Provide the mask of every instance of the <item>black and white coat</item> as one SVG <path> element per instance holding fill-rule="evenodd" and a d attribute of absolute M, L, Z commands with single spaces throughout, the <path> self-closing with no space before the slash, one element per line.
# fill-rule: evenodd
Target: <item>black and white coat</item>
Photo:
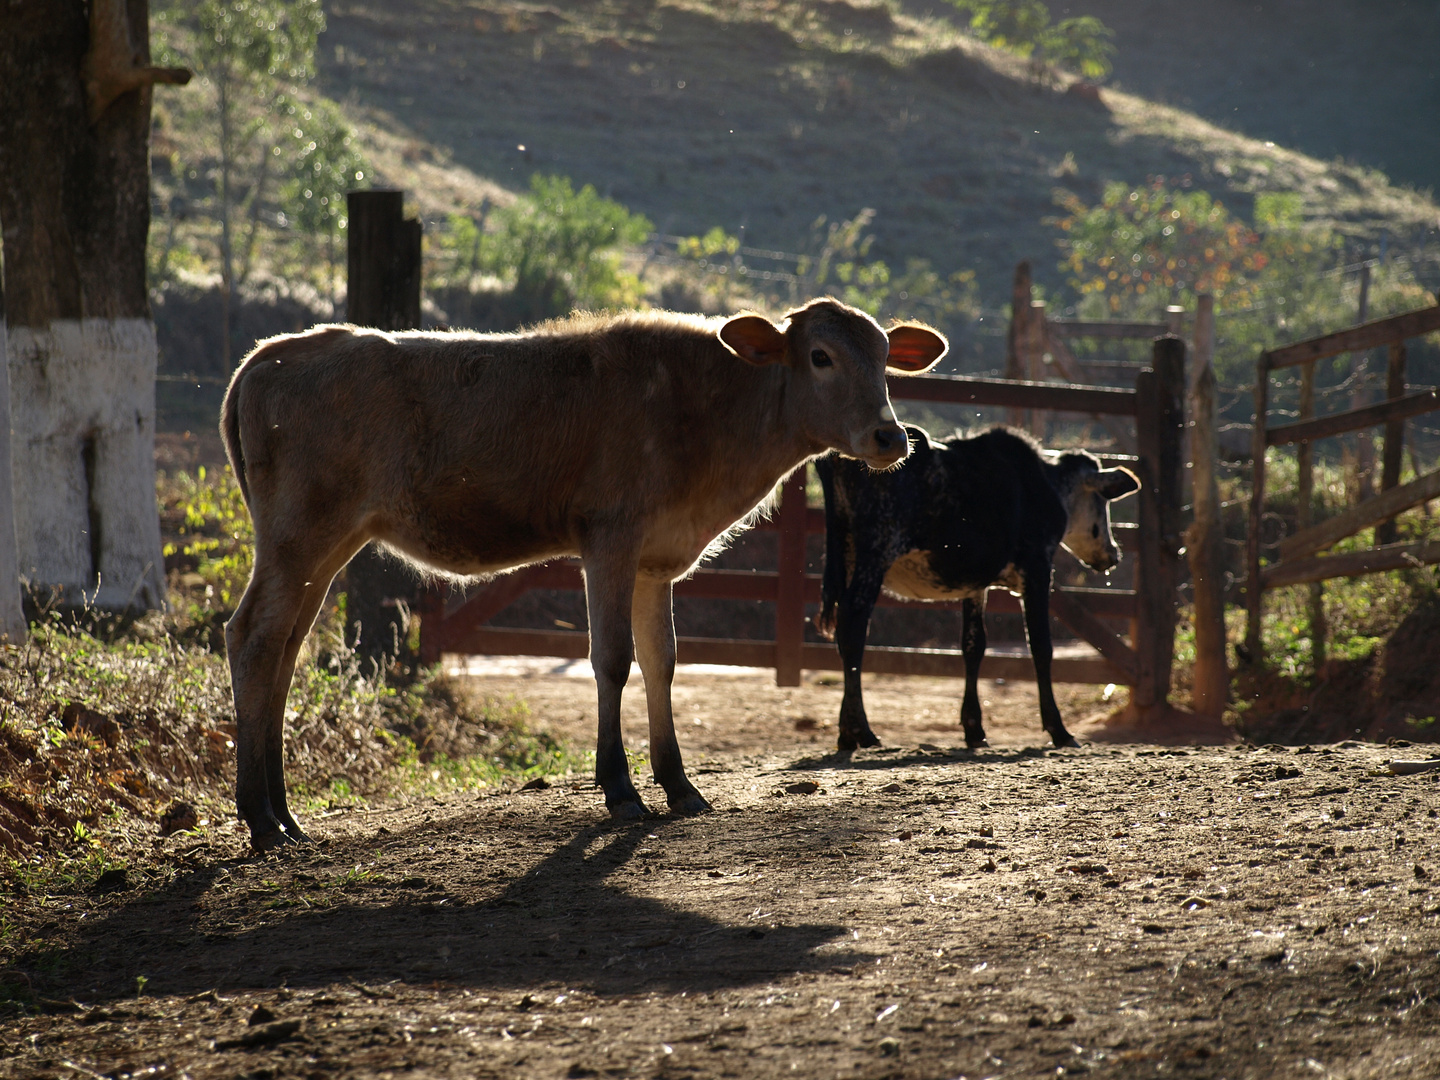
<path fill-rule="evenodd" d="M 967 679 L 960 717 L 968 746 L 986 746 L 977 683 L 986 644 L 984 613 L 986 589 L 1000 585 L 1021 596 L 1039 693 L 1042 724 L 1057 746 L 1078 745 L 1063 724 L 1051 684 L 1052 644 L 1048 622 L 1054 552 L 1062 544 L 1091 569 L 1108 572 L 1120 560 L 1110 528 L 1109 502 L 1138 490 L 1139 480 L 1125 468 L 1104 469 L 1096 456 L 1080 450 L 1048 455 L 1029 436 L 1004 428 L 934 442 L 922 428 L 906 426 L 912 450 L 899 466 L 879 473 L 858 461 L 831 455 L 817 462 L 825 500 L 827 542 L 818 630 L 838 643 L 844 671 L 844 694 L 839 721 L 839 745 L 842 750 L 879 744 L 865 715 L 860 674 L 870 617 L 882 588 L 898 597 L 925 601 L 962 600 L 962 643 Z"/>

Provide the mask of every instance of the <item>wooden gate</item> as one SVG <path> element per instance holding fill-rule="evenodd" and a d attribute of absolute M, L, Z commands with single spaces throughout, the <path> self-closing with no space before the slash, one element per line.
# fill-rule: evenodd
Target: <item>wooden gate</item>
<path fill-rule="evenodd" d="M 1139 455 L 1121 459 L 1142 477 L 1137 526 L 1120 544 L 1137 561 L 1136 590 L 1061 588 L 1051 594 L 1051 612 L 1100 653 L 1096 658 L 1056 658 L 1052 673 L 1057 681 L 1125 684 L 1133 687 L 1132 702 L 1142 707 L 1164 702 L 1170 686 L 1178 570 L 1184 344 L 1171 335 L 1154 342 L 1154 366 L 1139 373 L 1134 390 L 945 376 L 891 378 L 890 393 L 896 399 L 1135 418 Z M 798 686 L 802 670 L 840 670 L 839 654 L 832 644 L 805 642 L 805 605 L 820 602 L 820 575 L 805 573 L 807 534 L 824 532 L 823 511 L 806 507 L 803 469 L 784 482 L 777 514 L 756 528 L 779 531 L 776 571 L 702 569 L 674 586 L 675 596 L 766 601 L 776 604 L 776 641 L 759 641 L 682 637 L 677 640 L 678 662 L 775 668 L 778 685 Z M 582 589 L 578 560 L 559 560 L 526 568 L 493 580 L 463 600 L 433 593 L 421 605 L 421 662 L 434 663 L 444 654 L 527 655 L 582 659 L 589 654 L 587 633 L 492 627 L 487 623 L 530 589 Z M 963 655 L 957 650 L 882 648 L 867 648 L 866 667 L 874 673 L 963 676 Z M 994 656 L 986 660 L 987 677 L 1033 679 L 1029 658 Z M 1018 601 L 1003 590 L 993 590 L 988 606 L 991 611 L 1019 611 Z M 1129 620 L 1129 643 L 1106 624 L 1105 619 Z M 882 604 L 907 603 L 883 596 Z"/>
<path fill-rule="evenodd" d="M 1246 589 L 1247 622 L 1246 645 L 1249 661 L 1258 665 L 1262 658 L 1261 626 L 1264 590 L 1306 583 L 1317 583 L 1339 577 L 1350 577 L 1440 562 L 1440 543 L 1397 544 L 1392 519 L 1402 511 L 1440 496 L 1440 469 L 1399 486 L 1404 419 L 1440 410 L 1440 394 L 1431 389 L 1405 393 L 1405 340 L 1440 329 L 1440 305 L 1398 315 L 1261 353 L 1256 367 L 1253 484 L 1248 524 Z M 1384 425 L 1381 493 L 1315 525 L 1310 521 L 1314 471 L 1309 445 L 1320 439 Z M 1314 366 L 1317 360 L 1388 345 L 1387 401 L 1317 418 L 1314 414 Z M 1299 444 L 1299 531 L 1279 543 L 1279 561 L 1261 566 L 1261 530 L 1266 492 L 1266 449 L 1287 444 Z M 1299 422 L 1268 427 L 1269 381 L 1274 371 L 1303 364 Z M 1376 525 L 1376 547 L 1338 555 L 1317 555 L 1339 540 Z M 1317 642 L 1317 655 L 1323 652 L 1323 624 L 1312 615 L 1312 640 Z"/>

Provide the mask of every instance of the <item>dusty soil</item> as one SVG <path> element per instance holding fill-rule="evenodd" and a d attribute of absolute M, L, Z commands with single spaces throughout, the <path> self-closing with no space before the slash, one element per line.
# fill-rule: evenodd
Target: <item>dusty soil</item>
<path fill-rule="evenodd" d="M 993 749 L 966 752 L 954 723 L 958 686 L 936 680 L 874 680 L 871 720 L 889 746 L 844 760 L 830 756 L 839 689 L 822 683 L 777 690 L 764 675 L 683 674 L 675 694 L 691 770 L 716 812 L 622 827 L 605 821 L 599 792 L 577 780 L 534 791 L 453 795 L 310 819 L 318 844 L 281 856 L 249 857 L 236 830 L 166 840 L 111 893 L 6 897 L 2 928 L 28 941 L 21 963 L 0 978 L 29 982 L 51 1010 L 0 1024 L 0 1076 L 128 1076 L 865 1077 L 1042 1076 L 1347 1077 L 1440 1075 L 1440 1017 L 1431 998 L 1440 982 L 1436 776 L 1376 775 L 1391 750 L 1369 743 L 1306 748 L 1042 747 L 1031 687 L 986 685 Z M 593 688 L 583 677 L 513 675 L 475 680 L 482 691 L 527 697 L 537 723 L 588 738 Z M 1095 689 L 1077 689 L 1062 704 L 1071 720 L 1099 707 Z"/>

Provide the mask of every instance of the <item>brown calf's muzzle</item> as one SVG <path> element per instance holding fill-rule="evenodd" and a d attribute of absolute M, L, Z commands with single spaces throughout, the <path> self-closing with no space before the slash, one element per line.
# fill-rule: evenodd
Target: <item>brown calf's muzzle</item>
<path fill-rule="evenodd" d="M 886 422 L 874 429 L 871 435 L 873 446 L 873 455 L 866 455 L 865 460 L 872 468 L 885 469 L 897 464 L 907 457 L 909 450 L 908 440 L 905 431 L 899 424 Z"/>

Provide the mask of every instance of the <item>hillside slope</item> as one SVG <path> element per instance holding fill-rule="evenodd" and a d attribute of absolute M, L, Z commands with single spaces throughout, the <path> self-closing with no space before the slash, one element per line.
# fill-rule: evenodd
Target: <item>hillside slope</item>
<path fill-rule="evenodd" d="M 1107 89 L 1102 106 L 1035 83 L 1019 62 L 962 37 L 949 22 L 848 0 L 555 0 L 548 4 L 485 0 L 415 0 L 402 4 L 343 0 L 328 7 L 331 28 L 322 40 L 321 88 L 407 148 L 394 168 L 380 167 L 390 182 L 419 183 L 409 170 L 449 163 L 518 190 L 534 171 L 564 173 L 648 215 L 661 231 L 695 233 L 718 224 L 760 246 L 801 249 L 817 216 L 850 217 L 863 207 L 876 208 L 874 254 L 900 265 L 913 256 L 929 259 L 938 270 L 975 269 L 987 300 L 999 301 L 1017 258 L 1033 259 L 1041 282 L 1059 285 L 1050 216 L 1057 185 L 1094 200 L 1106 181 L 1189 175 L 1245 214 L 1253 192 L 1288 189 L 1302 194 L 1308 215 L 1335 221 L 1362 251 L 1386 235 L 1396 244 L 1415 247 L 1435 237 L 1440 211 L 1430 198 L 1392 186 L 1374 170 L 1320 160 L 1219 128 L 1184 111 Z M 456 203 L 419 190 L 421 208 L 436 212 Z"/>
<path fill-rule="evenodd" d="M 1217 0 L 1198 5 L 1191 0 L 1080 0 L 1050 5 L 1057 12 L 1096 14 L 1116 31 L 1115 82 L 1133 92 L 1196 112 L 1199 116 L 1260 139 L 1269 139 L 1323 159 L 1342 158 L 1380 169 L 1396 181 L 1426 191 L 1440 183 L 1440 139 L 1433 134 L 1440 99 L 1440 7 L 1431 0 L 1389 0 L 1381 5 L 1360 0 Z"/>

